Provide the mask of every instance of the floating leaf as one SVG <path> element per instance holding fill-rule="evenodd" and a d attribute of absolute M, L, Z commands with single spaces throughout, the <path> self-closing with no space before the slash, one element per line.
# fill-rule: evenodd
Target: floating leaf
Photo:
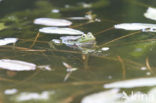
<path fill-rule="evenodd" d="M 0 46 L 7 45 L 7 44 L 16 43 L 18 39 L 16 38 L 3 38 L 5 39 L 0 39 Z"/>
<path fill-rule="evenodd" d="M 76 35 L 80 35 L 85 34 L 81 31 L 70 28 L 66 28 L 52 27 L 45 27 L 40 29 L 39 28 L 39 32 L 47 33 L 52 34 L 63 34 Z"/>
<path fill-rule="evenodd" d="M 154 20 L 156 20 L 156 8 L 149 7 L 146 12 L 145 14 L 144 12 L 144 16 L 149 19 Z"/>
<path fill-rule="evenodd" d="M 48 18 L 38 18 L 34 20 L 34 24 L 36 24 L 48 26 L 69 26 L 73 23 L 72 22 L 64 19 L 60 19 Z"/>
<path fill-rule="evenodd" d="M 113 26 L 117 29 L 131 30 L 142 30 L 144 32 L 156 32 L 156 24 L 152 24 L 140 23 L 124 23 L 115 25 Z"/>
<path fill-rule="evenodd" d="M 136 79 L 121 81 L 108 84 L 106 84 L 105 83 L 104 88 L 130 88 L 139 87 L 152 86 L 156 86 L 156 78 L 138 78 L 140 79 Z"/>

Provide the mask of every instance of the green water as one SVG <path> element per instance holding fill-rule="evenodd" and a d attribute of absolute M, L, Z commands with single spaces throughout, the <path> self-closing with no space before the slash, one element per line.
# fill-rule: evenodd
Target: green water
<path fill-rule="evenodd" d="M 106 83 L 123 80 L 130 79 L 145 77 L 154 77 L 156 72 L 155 55 L 156 50 L 155 45 L 156 47 L 156 38 L 155 33 L 144 33 L 140 32 L 128 37 L 110 42 L 110 41 L 115 39 L 135 32 L 135 31 L 116 30 L 114 29 L 107 30 L 108 28 L 112 28 L 115 24 L 127 22 L 128 23 L 135 22 L 150 23 L 154 23 L 156 22 L 145 18 L 143 14 L 149 6 L 156 7 L 156 3 L 155 0 L 146 1 L 146 0 L 74 0 L 4 0 L 0 2 L 0 23 L 4 23 L 6 27 L 0 31 L 0 38 L 12 37 L 20 38 L 16 44 L 16 48 L 13 48 L 11 45 L 0 47 L 0 59 L 12 59 L 25 61 L 33 63 L 37 65 L 50 65 L 53 71 L 46 71 L 38 69 L 34 71 L 16 72 L 10 74 L 10 72 L 6 70 L 0 69 L 0 103 L 17 103 L 16 96 L 23 92 L 32 93 L 37 93 L 41 94 L 42 92 L 47 91 L 51 92 L 50 98 L 47 100 L 36 100 L 23 101 L 19 103 L 80 103 L 81 99 L 88 94 L 105 90 L 102 86 Z M 31 46 L 40 28 L 45 26 L 41 26 L 33 24 L 33 20 L 40 17 L 63 18 L 80 16 L 84 16 L 87 11 L 91 11 L 98 16 L 96 17 L 102 20 L 99 22 L 95 22 L 84 25 L 88 21 L 73 21 L 73 27 L 86 33 L 91 32 L 95 35 L 98 46 L 103 47 L 109 47 L 110 49 L 101 53 L 90 53 L 87 55 L 82 54 L 82 52 L 76 49 L 73 49 L 66 46 L 62 46 L 55 50 L 49 48 L 48 42 L 54 38 L 60 38 L 56 35 L 51 35 L 40 33 L 38 40 L 32 48 Z M 66 82 L 63 82 L 64 78 L 66 74 L 66 68 L 62 64 L 63 61 L 78 69 L 77 71 L 73 72 Z M 14 88 L 19 91 L 15 94 L 11 95 L 7 95 L 3 92 L 8 89 L 12 89 Z M 142 71 L 140 68 L 142 67 L 146 67 L 148 61 L 152 70 L 152 74 L 148 75 L 149 70 Z M 83 8 L 81 4 L 82 2 L 91 3 L 93 6 L 90 8 Z M 140 91 L 146 92 L 149 88 L 134 88 L 133 91 L 142 90 Z M 58 9 L 61 11 L 58 13 L 52 13 L 51 10 L 53 9 Z M 65 8 L 65 5 L 69 5 L 69 8 Z M 28 51 L 29 49 L 33 49 L 33 51 Z M 82 24 L 82 27 L 77 25 Z M 84 59 L 81 57 L 87 57 Z M 126 91 L 132 91 L 127 89 Z"/>

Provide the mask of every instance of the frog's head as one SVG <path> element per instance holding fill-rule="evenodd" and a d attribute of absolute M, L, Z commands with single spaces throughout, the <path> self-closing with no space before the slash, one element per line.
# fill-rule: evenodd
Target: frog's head
<path fill-rule="evenodd" d="M 95 39 L 94 35 L 90 32 L 86 34 L 83 34 L 78 40 L 79 43 L 86 43 L 91 41 L 95 41 Z"/>

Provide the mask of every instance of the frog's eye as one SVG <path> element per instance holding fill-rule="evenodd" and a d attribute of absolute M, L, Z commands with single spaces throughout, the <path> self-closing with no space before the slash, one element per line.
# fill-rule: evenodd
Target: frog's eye
<path fill-rule="evenodd" d="M 82 35 L 83 38 L 85 38 L 85 35 Z"/>
<path fill-rule="evenodd" d="M 89 36 L 87 37 L 92 37 L 90 38 L 94 37 L 90 31 L 87 35 Z"/>
<path fill-rule="evenodd" d="M 88 36 L 85 34 L 83 34 L 82 37 L 85 38 Z"/>

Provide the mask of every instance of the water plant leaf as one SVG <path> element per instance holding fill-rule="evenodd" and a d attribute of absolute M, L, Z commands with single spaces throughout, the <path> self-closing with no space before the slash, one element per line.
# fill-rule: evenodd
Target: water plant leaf
<path fill-rule="evenodd" d="M 39 32 L 51 34 L 63 34 L 76 35 L 80 35 L 84 34 L 84 32 L 74 29 L 70 28 L 66 28 L 52 27 L 44 27 L 40 29 L 39 28 Z"/>
<path fill-rule="evenodd" d="M 127 80 L 116 82 L 108 84 L 106 84 L 105 83 L 104 88 L 132 88 L 139 87 L 152 86 L 156 86 L 156 78 L 152 77 L 154 78 L 141 78 L 137 79 Z"/>
<path fill-rule="evenodd" d="M 143 32 L 156 32 L 156 24 L 152 24 L 142 23 L 120 23 L 122 24 L 118 24 L 114 25 L 114 28 L 117 29 L 132 30 L 141 30 Z"/>
<path fill-rule="evenodd" d="M 145 13 L 144 14 L 145 17 L 152 20 L 156 20 L 156 8 L 149 7 Z"/>
<path fill-rule="evenodd" d="M 36 24 L 48 26 L 69 26 L 73 23 L 72 22 L 64 19 L 60 19 L 50 18 L 38 18 L 34 20 L 34 24 Z"/>

